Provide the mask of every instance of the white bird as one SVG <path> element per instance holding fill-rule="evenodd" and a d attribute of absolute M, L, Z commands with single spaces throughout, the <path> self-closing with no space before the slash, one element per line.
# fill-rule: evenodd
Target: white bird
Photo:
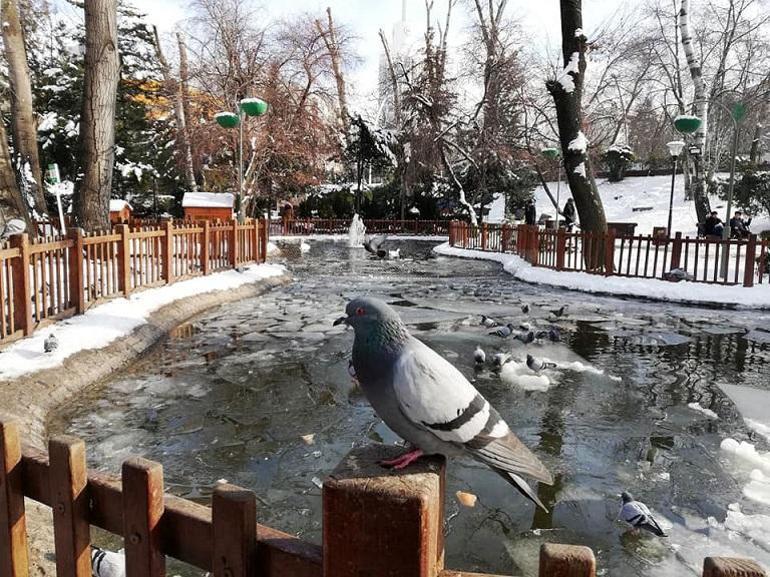
<path fill-rule="evenodd" d="M 477 344 L 474 354 L 474 359 L 477 365 L 483 365 L 486 361 L 486 354 L 484 350 Z"/>
<path fill-rule="evenodd" d="M 526 363 L 528 368 L 534 372 L 538 373 L 544 370 L 552 369 L 557 367 L 556 363 L 544 361 L 541 359 L 534 358 L 531 354 L 527 354 Z"/>
<path fill-rule="evenodd" d="M 52 353 L 57 349 L 59 344 L 57 339 L 52 332 L 44 341 L 44 353 Z"/>
<path fill-rule="evenodd" d="M 481 324 L 487 328 L 491 328 L 497 326 L 498 326 L 499 323 L 494 319 L 485 315 L 481 315 Z"/>
<path fill-rule="evenodd" d="M 659 537 L 665 537 L 667 536 L 646 505 L 639 501 L 634 500 L 633 496 L 627 492 L 623 492 L 621 495 L 623 503 L 619 514 L 619 518 L 635 528 L 645 530 Z"/>
<path fill-rule="evenodd" d="M 104 550 L 98 547 L 91 546 L 91 559 L 92 573 L 94 577 L 125 577 L 125 555 L 120 553 Z"/>

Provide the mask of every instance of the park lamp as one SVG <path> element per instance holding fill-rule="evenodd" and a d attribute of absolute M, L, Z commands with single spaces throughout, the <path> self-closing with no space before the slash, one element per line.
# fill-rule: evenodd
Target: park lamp
<path fill-rule="evenodd" d="M 541 150 L 541 152 L 544 156 L 550 160 L 553 160 L 559 157 L 559 149 L 552 147 L 546 147 Z"/>
<path fill-rule="evenodd" d="M 668 148 L 670 156 L 673 158 L 679 157 L 685 145 L 684 141 L 672 141 L 665 144 Z"/>
<path fill-rule="evenodd" d="M 702 124 L 702 120 L 698 116 L 684 115 L 679 115 L 674 120 L 674 125 L 677 131 L 684 134 L 693 134 L 699 129 Z"/>

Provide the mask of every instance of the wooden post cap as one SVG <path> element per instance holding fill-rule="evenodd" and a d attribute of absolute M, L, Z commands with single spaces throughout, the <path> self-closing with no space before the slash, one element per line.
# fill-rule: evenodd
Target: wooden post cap
<path fill-rule="evenodd" d="M 595 577 L 596 563 L 593 552 L 589 547 L 558 544 L 542 544 L 540 551 L 539 577 Z"/>
<path fill-rule="evenodd" d="M 703 577 L 767 577 L 767 574 L 759 564 L 752 560 L 740 558 L 716 557 L 706 557 L 704 561 Z"/>
<path fill-rule="evenodd" d="M 372 445 L 352 450 L 342 461 L 323 484 L 323 550 L 324 574 L 339 577 L 392 577 L 408 575 L 415 577 L 435 577 L 443 567 L 443 510 L 444 460 L 440 458 L 423 458 L 400 471 L 385 468 L 378 462 L 396 457 L 404 452 L 404 448 L 384 445 Z"/>

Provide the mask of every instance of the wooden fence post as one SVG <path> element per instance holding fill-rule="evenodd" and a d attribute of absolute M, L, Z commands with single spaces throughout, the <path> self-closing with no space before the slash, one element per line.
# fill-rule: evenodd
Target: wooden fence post
<path fill-rule="evenodd" d="M 207 275 L 210 274 L 210 246 L 211 240 L 210 221 L 207 219 L 203 221 L 203 237 L 201 249 L 201 266 L 203 275 Z"/>
<path fill-rule="evenodd" d="M 615 242 L 616 237 L 614 229 L 610 229 L 605 233 L 600 233 L 604 241 L 604 272 L 605 276 L 611 276 L 615 269 L 614 264 Z M 598 248 L 601 244 L 597 243 L 596 255 L 598 260 Z M 598 236 L 596 232 L 594 238 Z M 591 259 L 593 262 L 593 254 Z"/>
<path fill-rule="evenodd" d="M 85 312 L 84 283 L 84 276 L 83 267 L 84 263 L 83 246 L 83 239 L 84 233 L 82 228 L 72 228 L 68 230 L 68 237 L 74 241 L 69 250 L 69 293 L 72 305 L 75 309 L 77 314 L 82 314 Z"/>
<path fill-rule="evenodd" d="M 253 222 L 253 226 L 251 230 L 252 234 L 251 239 L 251 247 L 250 260 L 257 263 L 259 262 L 259 240 L 260 236 L 259 225 L 259 219 L 254 218 Z"/>
<path fill-rule="evenodd" d="M 118 257 L 118 289 L 124 296 L 128 296 L 131 292 L 131 278 L 130 274 L 131 254 L 130 229 L 128 224 L 120 224 L 115 227 L 121 238 L 118 244 L 117 259 Z"/>
<path fill-rule="evenodd" d="M 481 248 L 482 250 L 486 250 L 488 242 L 488 235 L 487 224 L 483 222 L 482 221 L 481 228 Z"/>
<path fill-rule="evenodd" d="M 681 232 L 676 232 L 673 240 L 672 247 L 670 266 L 670 270 L 676 269 L 680 268 L 681 264 L 682 242 L 682 236 Z"/>
<path fill-rule="evenodd" d="M 336 577 L 390 577 L 400 575 L 415 577 L 435 577 L 443 567 L 444 552 L 443 531 L 444 461 L 437 459 L 424 459 L 402 471 L 387 470 L 377 463 L 383 459 L 391 458 L 402 452 L 403 448 L 381 445 L 372 445 L 352 450 L 323 484 L 323 574 Z"/>
<path fill-rule="evenodd" d="M 594 555 L 591 549 L 587 547 L 557 544 L 543 544 L 540 549 L 539 577 L 595 577 L 596 571 L 596 564 Z"/>
<path fill-rule="evenodd" d="M 21 446 L 16 422 L 0 421 L 0 575 L 11 577 L 28 577 L 28 567 L 29 567 L 22 474 Z"/>
<path fill-rule="evenodd" d="M 266 262 L 267 258 L 268 247 L 269 239 L 269 219 L 263 219 L 262 222 L 261 233 L 260 256 L 260 262 Z"/>
<path fill-rule="evenodd" d="M 228 484 L 220 484 L 215 488 L 212 501 L 213 550 L 212 555 L 212 570 L 214 577 L 253 577 L 256 564 L 256 498 L 253 492 Z"/>
<path fill-rule="evenodd" d="M 766 577 L 765 571 L 755 562 L 751 560 L 738 558 L 716 557 L 706 557 L 704 560 L 703 577 Z"/>
<path fill-rule="evenodd" d="M 509 224 L 505 223 L 502 227 L 501 238 L 501 243 L 500 252 L 506 253 L 510 245 L 511 239 L 511 232 L 512 234 L 511 228 Z"/>
<path fill-rule="evenodd" d="M 563 228 L 559 228 L 557 232 L 556 245 L 556 270 L 563 270 L 564 266 L 566 249 L 566 230 Z"/>
<path fill-rule="evenodd" d="M 172 284 L 174 280 L 174 269 L 173 264 L 174 254 L 173 221 L 169 220 L 164 222 L 164 234 L 162 246 L 162 253 L 164 277 L 167 284 Z"/>
<path fill-rule="evenodd" d="M 449 226 L 448 234 L 448 238 L 449 246 L 454 246 L 455 242 L 454 235 L 454 221 L 450 221 Z"/>
<path fill-rule="evenodd" d="M 56 577 L 91 577 L 90 528 L 88 519 L 89 501 L 87 489 L 87 476 L 85 446 L 82 440 L 68 436 L 58 436 L 49 440 L 49 488 L 53 517 L 56 559 Z"/>
<path fill-rule="evenodd" d="M 744 269 L 744 276 L 743 283 L 744 287 L 752 287 L 754 284 L 754 277 L 756 261 L 757 236 L 754 234 L 750 234 L 746 248 L 745 262 Z"/>
<path fill-rule="evenodd" d="M 29 335 L 33 332 L 32 300 L 30 277 L 30 266 L 29 237 L 27 233 L 23 233 L 11 236 L 10 241 L 11 248 L 18 248 L 20 252 L 19 258 L 11 259 L 13 279 L 15 326 L 23 331 L 24 337 Z"/>
<path fill-rule="evenodd" d="M 160 522 L 164 509 L 163 471 L 160 464 L 141 458 L 133 458 L 124 462 L 122 467 L 123 517 L 123 528 L 126 563 L 126 577 L 165 577 L 165 557 L 161 548 Z"/>
<path fill-rule="evenodd" d="M 230 224 L 233 227 L 229 238 L 228 247 L 228 253 L 230 267 L 234 269 L 238 266 L 238 223 L 236 219 L 231 219 Z"/>
<path fill-rule="evenodd" d="M 530 245 L 531 251 L 531 261 L 530 261 L 533 266 L 539 266 L 540 246 L 541 238 L 541 234 L 539 229 L 537 225 L 531 225 L 531 241 Z"/>

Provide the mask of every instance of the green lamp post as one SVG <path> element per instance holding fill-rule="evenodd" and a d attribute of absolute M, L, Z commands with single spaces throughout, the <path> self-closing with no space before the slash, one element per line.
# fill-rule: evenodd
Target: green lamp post
<path fill-rule="evenodd" d="M 221 128 L 229 129 L 238 128 L 239 132 L 238 184 L 238 193 L 236 199 L 236 208 L 238 220 L 242 223 L 244 219 L 243 202 L 243 125 L 246 118 L 250 116 L 255 117 L 264 115 L 268 109 L 268 105 L 264 100 L 257 98 L 244 98 L 239 102 L 238 109 L 238 113 L 228 112 L 219 112 L 214 115 L 214 119 Z"/>
<path fill-rule="evenodd" d="M 559 162 L 558 167 L 557 192 L 556 201 L 556 212 L 555 223 L 557 232 L 559 228 L 560 204 L 560 195 L 561 173 L 561 162 Z M 558 159 L 560 155 L 559 149 L 554 147 L 546 147 L 541 150 L 541 152 L 545 158 L 552 161 Z"/>

